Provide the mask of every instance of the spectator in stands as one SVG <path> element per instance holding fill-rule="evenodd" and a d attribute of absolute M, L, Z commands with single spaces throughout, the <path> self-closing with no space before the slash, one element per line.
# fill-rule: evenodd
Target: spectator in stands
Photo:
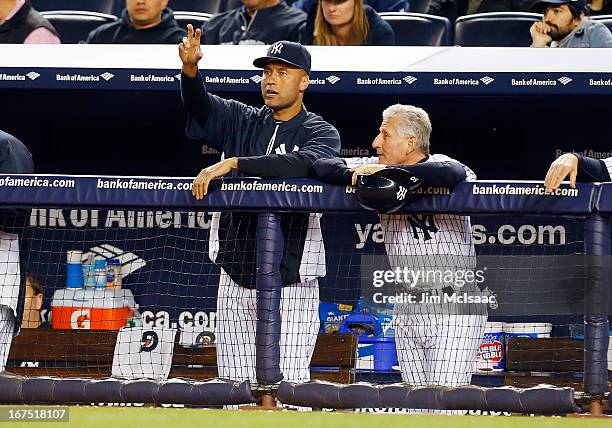
<path fill-rule="evenodd" d="M 406 12 L 410 11 L 410 4 L 408 0 L 367 0 L 364 2 L 378 12 Z M 309 14 L 316 6 L 317 0 L 297 0 L 290 5 L 293 7 L 298 8 Z"/>
<path fill-rule="evenodd" d="M 570 187 L 575 188 L 577 182 L 612 182 L 610 173 L 612 172 L 612 158 L 598 159 L 591 158 L 575 153 L 566 153 L 556 159 L 551 165 L 546 175 L 544 183 L 547 191 L 551 192 L 558 188 L 562 182 L 568 177 L 570 178 Z"/>
<path fill-rule="evenodd" d="M 25 210 L 2 208 L 0 212 L 0 372 L 4 370 L 13 337 L 18 329 L 18 316 L 19 298 L 22 281 L 20 268 L 22 255 L 27 252 L 22 246 L 28 242 L 23 235 L 27 230 L 26 226 L 29 216 Z M 26 174 L 35 172 L 32 157 L 25 145 L 11 135 L 0 130 L 0 174 Z"/>
<path fill-rule="evenodd" d="M 58 33 L 52 24 L 31 7 L 29 0 L 0 0 L 0 43 L 25 44 L 57 44 L 61 43 Z"/>
<path fill-rule="evenodd" d="M 126 7 L 123 11 L 119 20 L 115 22 L 103 25 L 94 30 L 89 34 L 86 42 L 95 44 L 178 44 L 186 34 L 185 30 L 180 28 L 174 17 L 172 10 L 167 8 L 168 0 L 126 0 Z"/>
<path fill-rule="evenodd" d="M 612 1 L 606 0 L 591 0 L 588 4 L 588 9 L 587 16 L 593 16 L 608 15 L 612 14 Z"/>
<path fill-rule="evenodd" d="M 26 282 L 24 305 L 23 316 L 21 324 L 21 328 L 49 328 L 49 322 L 43 322 L 41 318 L 41 309 L 43 304 L 44 294 L 44 286 L 40 280 L 36 276 L 29 272 L 27 272 L 25 276 L 25 284 Z"/>
<path fill-rule="evenodd" d="M 363 0 L 318 0 L 318 5 L 315 13 L 310 14 L 307 23 L 302 30 L 301 43 L 307 45 L 322 45 L 327 46 L 350 45 L 395 45 L 395 38 L 391 26 L 379 16 L 377 12 L 369 6 L 365 5 Z"/>
<path fill-rule="evenodd" d="M 546 0 L 537 2 L 533 6 L 533 11 L 543 13 L 543 20 L 532 25 L 530 29 L 532 40 L 532 47 L 592 48 L 599 48 L 612 47 L 612 34 L 604 24 L 591 20 L 586 17 L 587 6 L 585 0 Z"/>
<path fill-rule="evenodd" d="M 242 0 L 243 6 L 214 16 L 203 27 L 202 44 L 272 44 L 279 40 L 298 41 L 301 27 L 307 18 L 305 13 L 286 4 L 284 0 Z"/>

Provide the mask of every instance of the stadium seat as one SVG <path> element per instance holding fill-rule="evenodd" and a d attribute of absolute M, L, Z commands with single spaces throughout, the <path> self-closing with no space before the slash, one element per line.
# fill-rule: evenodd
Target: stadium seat
<path fill-rule="evenodd" d="M 531 43 L 531 39 L 529 29 L 533 23 L 542 19 L 542 15 L 533 13 L 523 12 L 495 12 L 491 13 L 483 13 L 464 16 L 458 18 L 455 25 L 455 44 L 468 47 L 528 47 Z"/>
<path fill-rule="evenodd" d="M 384 12 L 380 14 L 382 18 L 390 24 L 394 31 L 395 35 L 395 44 L 401 46 L 446 46 L 449 44 L 450 22 L 448 18 L 419 13 L 391 12 Z"/>
<path fill-rule="evenodd" d="M 108 14 L 112 14 L 113 12 L 114 0 L 29 0 L 34 8 L 39 11 L 50 11 L 67 10 L 86 11 L 103 13 Z"/>
<path fill-rule="evenodd" d="M 170 0 L 168 6 L 168 7 L 174 11 L 189 12 L 197 12 L 211 14 L 215 14 L 223 10 L 222 7 L 226 0 Z"/>
<path fill-rule="evenodd" d="M 598 16 L 595 16 L 591 17 L 592 20 L 602 22 L 606 27 L 612 31 L 612 15 L 602 15 Z"/>
<path fill-rule="evenodd" d="M 202 27 L 205 23 L 209 21 L 212 15 L 207 13 L 191 12 L 180 12 L 174 12 L 175 18 L 178 24 L 181 28 L 186 28 L 188 24 L 193 24 L 194 29 Z"/>
<path fill-rule="evenodd" d="M 67 44 L 81 43 L 85 41 L 89 32 L 102 25 L 108 23 L 115 21 L 117 17 L 112 15 L 94 12 L 62 10 L 63 11 L 56 11 L 42 12 L 41 14 L 52 23 L 59 33 L 62 43 Z"/>

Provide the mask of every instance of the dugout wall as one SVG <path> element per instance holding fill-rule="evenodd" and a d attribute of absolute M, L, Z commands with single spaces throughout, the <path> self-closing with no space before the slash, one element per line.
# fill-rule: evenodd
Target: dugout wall
<path fill-rule="evenodd" d="M 321 212 L 326 273 L 320 283 L 321 300 L 357 301 L 363 280 L 363 255 L 384 257 L 384 248 L 376 244 L 372 231 L 377 223 L 376 215 L 366 212 L 358 204 L 352 190 L 307 180 L 225 180 L 203 202 L 194 202 L 189 191 L 191 179 L 39 176 L 26 185 L 22 181 L 9 181 L 9 177 L 1 177 L 0 198 L 5 206 L 31 208 L 29 268 L 45 279 L 50 294 L 66 286 L 65 251 L 77 248 L 99 254 L 136 255 L 125 262 L 133 269 L 125 279 L 124 290 L 130 290 L 142 313 L 154 322 L 142 327 L 151 330 L 187 330 L 186 320 L 196 321 L 195 312 L 207 312 L 210 319 L 215 302 L 217 270 L 207 258 L 210 218 L 203 211 L 240 211 L 245 213 L 277 213 L 275 216 L 290 218 L 291 213 Z M 582 263 L 567 290 L 585 296 L 579 309 L 564 306 L 565 312 L 545 313 L 549 309 L 535 303 L 561 304 L 565 301 L 533 302 L 527 307 L 540 322 L 547 315 L 552 322 L 569 329 L 570 319 L 585 318 L 585 392 L 599 401 L 607 394 L 607 256 L 609 254 L 608 189 L 606 185 L 579 185 L 575 192 L 565 188 L 557 195 L 543 195 L 541 184 L 535 182 L 464 182 L 450 193 L 424 196 L 405 209 L 420 217 L 436 212 L 473 216 L 473 223 L 480 225 L 481 238 L 489 247 L 477 247 L 478 257 L 510 256 L 514 262 L 548 256 L 558 265 L 540 266 L 542 273 L 551 273 L 563 260 Z M 508 388 L 412 388 L 404 386 L 354 385 L 352 388 L 332 384 L 282 383 L 278 393 L 283 402 L 314 407 L 411 407 L 411 408 L 504 410 L 504 402 L 511 411 L 562 413 L 578 410 L 574 407 L 574 392 L 570 389 L 540 388 L 528 392 Z M 249 391 L 252 385 L 239 382 L 194 384 L 193 382 L 164 381 L 161 375 L 157 381 L 72 381 L 73 389 L 64 381 L 3 377 L 3 402 L 54 402 L 59 397 L 66 402 L 93 402 L 88 394 L 90 385 L 106 385 L 112 393 L 107 401 L 174 402 L 167 388 L 180 388 L 176 398 L 192 404 L 232 404 L 253 401 L 253 396 L 234 393 Z M 278 387 L 279 377 L 267 378 L 270 363 L 278 364 L 278 329 L 267 336 L 268 342 L 256 345 L 272 353 L 257 363 L 258 369 L 253 383 Z M 531 248 L 524 246 L 535 237 L 539 241 L 539 230 L 547 231 L 551 218 L 565 226 L 563 246 L 547 234 L 541 245 Z M 535 271 L 534 265 L 500 265 L 501 278 L 518 278 L 522 272 Z M 275 233 L 263 226 L 256 228 L 257 233 L 272 233 L 260 237 L 256 250 L 274 241 Z M 504 309 L 503 300 L 500 319 L 512 320 L 512 313 L 522 305 L 510 301 Z M 364 240 L 346 239 L 348 229 L 354 228 L 357 217 Z M 398 379 L 378 373 L 369 378 L 377 384 Z M 536 232 L 534 237 L 516 221 L 521 216 Z M 426 224 L 414 232 L 424 239 L 425 232 L 436 233 Z M 208 399 L 201 389 L 210 386 L 216 401 Z M 527 275 L 525 280 L 535 284 L 543 278 Z M 266 312 L 274 326 L 275 309 Z M 262 221 L 263 214 L 253 214 L 251 220 Z M 197 391 L 196 398 L 185 398 L 189 391 Z M 287 227 L 300 224 L 293 219 Z M 10 180 L 26 179 L 11 175 Z M 194 312 L 191 318 L 180 314 Z M 503 230 L 492 219 L 498 218 Z M 168 313 L 158 317 L 147 314 Z"/>

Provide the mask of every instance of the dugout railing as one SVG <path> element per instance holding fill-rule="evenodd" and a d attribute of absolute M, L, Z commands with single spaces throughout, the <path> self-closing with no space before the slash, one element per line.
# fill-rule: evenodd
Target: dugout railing
<path fill-rule="evenodd" d="M 228 179 L 213 184 L 209 196 L 197 203 L 191 195 L 189 178 L 53 176 L 12 176 L 0 176 L 0 203 L 6 208 L 30 209 L 38 214 L 38 223 L 32 227 L 33 213 L 26 228 L 62 227 L 45 234 L 33 236 L 24 233 L 24 240 L 30 240 L 30 251 L 56 255 L 43 271 L 60 283 L 65 280 L 63 239 L 88 245 L 85 235 L 71 236 L 54 215 L 61 215 L 61 210 L 118 210 L 170 212 L 236 211 L 258 213 L 258 221 L 268 225 L 290 213 L 324 213 L 323 219 L 346 215 L 373 215 L 358 205 L 353 189 L 329 185 L 310 180 L 290 180 Z M 607 366 L 609 299 L 608 257 L 610 253 L 610 225 L 612 185 L 580 184 L 574 192 L 565 187 L 556 195 L 544 195 L 542 184 L 535 182 L 479 182 L 459 184 L 452 192 L 432 192 L 432 196 L 422 195 L 407 205 L 402 212 L 414 214 L 443 213 L 476 216 L 540 216 L 564 219 L 576 229 L 577 237 L 572 242 L 571 255 L 593 256 L 585 261 L 579 279 L 585 283 L 582 315 L 584 322 L 584 357 L 583 398 L 593 403 L 592 413 L 601 413 L 601 402 L 608 397 L 608 377 Z M 258 359 L 256 385 L 269 387 L 283 403 L 316 408 L 342 408 L 381 407 L 450 410 L 467 409 L 543 413 L 568 413 L 578 411 L 575 402 L 575 391 L 571 388 L 542 387 L 523 389 L 504 387 L 413 387 L 403 384 L 362 384 L 344 385 L 326 382 L 290 383 L 278 378 L 278 331 L 269 331 L 264 351 L 269 357 Z M 79 403 L 127 401 L 202 404 L 235 404 L 254 401 L 249 382 L 203 382 L 151 380 L 91 380 L 80 378 L 70 379 L 3 375 L 0 381 L 0 401 L 28 403 L 60 402 Z M 176 233 L 186 228 L 171 222 L 179 216 L 159 214 L 146 215 L 124 226 L 124 231 L 109 231 L 113 227 L 84 221 L 77 213 L 72 225 L 88 228 L 104 228 L 105 238 L 117 242 L 130 239 L 129 232 L 142 226 L 138 222 L 158 222 L 163 239 L 149 242 L 147 237 L 137 235 L 142 244 L 166 245 L 179 254 L 168 257 L 174 262 L 186 254 L 185 249 L 176 247 Z M 330 266 L 335 257 L 329 248 L 342 234 L 327 234 L 324 226 L 323 237 L 327 251 L 327 275 L 342 276 L 344 271 Z M 281 229 L 267 226 L 257 229 L 257 243 L 265 246 L 277 241 Z M 276 270 L 282 253 L 273 248 L 266 251 L 274 256 L 263 261 L 268 272 Z M 347 266 L 359 264 L 360 257 L 339 252 L 337 258 Z M 279 290 L 268 289 L 267 304 L 278 297 Z M 166 284 L 154 297 L 170 295 L 172 288 Z M 157 277 L 147 274 L 150 281 L 170 281 L 160 272 Z M 180 275 L 181 262 L 165 270 Z M 202 234 L 185 240 L 207 240 L 206 234 Z M 60 243 L 51 249 L 44 247 L 49 242 Z M 213 276 L 210 271 L 199 270 L 200 275 Z M 272 320 L 279 315 L 270 310 L 268 314 Z M 19 349 L 24 353 L 24 344 L 18 341 Z M 341 220 L 333 224 L 338 227 L 347 221 Z M 506 239 L 500 231 L 497 240 Z M 210 394 L 213 390 L 214 400 L 207 400 Z M 484 241 L 494 242 L 488 234 Z M 327 224 L 327 232 L 336 231 Z M 181 279 L 171 285 L 179 286 Z M 152 292 L 143 296 L 150 299 Z"/>

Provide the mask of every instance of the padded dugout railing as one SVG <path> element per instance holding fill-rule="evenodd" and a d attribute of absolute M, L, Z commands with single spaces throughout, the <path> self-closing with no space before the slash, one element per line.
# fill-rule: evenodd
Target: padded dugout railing
<path fill-rule="evenodd" d="M 288 180 L 230 179 L 217 182 L 208 196 L 202 202 L 195 202 L 189 189 L 190 178 L 31 176 L 0 176 L 0 203 L 6 207 L 124 207 L 148 209 L 220 210 L 235 206 L 245 211 L 262 212 L 261 219 L 284 212 L 366 212 L 359 205 L 351 188 L 327 185 L 311 180 Z M 567 215 L 586 218 L 584 230 L 585 252 L 594 256 L 610 255 L 610 232 L 609 217 L 612 213 L 612 185 L 579 184 L 576 197 L 543 195 L 541 182 L 484 182 L 460 183 L 449 195 L 425 196 L 412 202 L 403 211 L 413 213 L 507 214 Z M 523 390 L 467 387 L 453 388 L 412 388 L 405 386 L 347 385 L 313 383 L 299 385 L 281 383 L 278 395 L 284 403 L 316 407 L 421 407 L 423 396 L 436 402 L 433 408 L 456 409 L 504 410 L 504 405 L 516 411 L 556 413 L 576 411 L 572 389 L 542 388 Z M 607 393 L 608 299 L 609 288 L 606 266 L 593 266 L 590 291 L 585 302 L 584 392 L 600 400 Z M 60 387 L 63 381 L 3 377 L 0 381 L 5 392 L 0 398 L 3 402 L 43 402 L 39 387 L 33 399 L 26 394 L 33 389 L 29 382 L 47 385 L 47 392 L 60 388 L 64 402 L 90 402 L 86 392 L 91 381 L 86 380 L 72 381 L 75 389 Z M 279 379 L 275 332 L 267 337 L 269 358 L 259 360 L 257 380 L 260 385 L 275 384 Z M 146 385 L 144 392 L 148 399 L 135 401 L 160 402 L 157 393 L 164 390 L 165 382 L 136 381 L 137 385 Z M 100 179 L 124 184 L 112 189 L 99 187 Z M 71 179 L 74 186 L 58 187 L 47 184 Z M 142 396 L 120 395 L 123 400 Z M 126 383 L 121 382 L 113 391 L 123 388 Z"/>

